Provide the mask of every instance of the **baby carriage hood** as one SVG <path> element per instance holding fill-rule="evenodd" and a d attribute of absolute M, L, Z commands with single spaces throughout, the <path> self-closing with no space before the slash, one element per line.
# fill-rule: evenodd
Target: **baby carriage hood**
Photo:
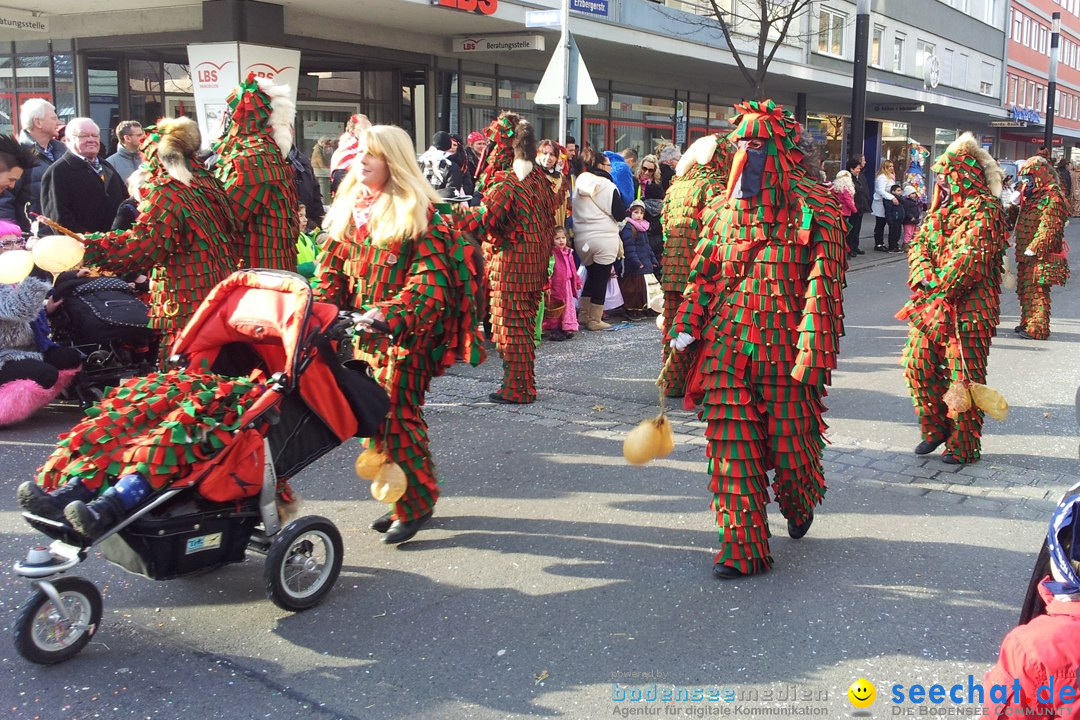
<path fill-rule="evenodd" d="M 290 273 L 260 270 L 237 271 L 213 289 L 173 345 L 171 354 L 183 356 L 191 368 L 212 367 L 226 345 L 239 342 L 250 346 L 261 358 L 270 374 L 284 371 L 286 390 L 298 387 L 303 400 L 343 442 L 357 432 L 358 424 L 346 398 L 342 394 L 329 367 L 319 358 L 314 340 L 337 319 L 337 308 L 330 304 L 313 302 L 311 288 L 302 277 Z"/>

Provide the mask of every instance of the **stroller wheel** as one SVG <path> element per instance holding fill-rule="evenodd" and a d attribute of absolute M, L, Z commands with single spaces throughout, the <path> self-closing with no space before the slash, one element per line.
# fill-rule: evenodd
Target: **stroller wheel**
<path fill-rule="evenodd" d="M 103 607 L 101 594 L 90 581 L 77 577 L 62 577 L 50 583 L 60 603 L 60 607 L 40 585 L 35 593 L 23 606 L 16 619 L 14 626 L 16 651 L 24 658 L 37 664 L 55 664 L 68 660 L 82 650 L 96 632 L 100 624 Z"/>
<path fill-rule="evenodd" d="M 265 573 L 267 595 L 277 606 L 285 610 L 300 611 L 315 606 L 333 586 L 341 569 L 343 557 L 343 544 L 339 531 L 330 520 L 318 516 L 307 516 L 295 520 L 275 535 L 266 556 Z"/>

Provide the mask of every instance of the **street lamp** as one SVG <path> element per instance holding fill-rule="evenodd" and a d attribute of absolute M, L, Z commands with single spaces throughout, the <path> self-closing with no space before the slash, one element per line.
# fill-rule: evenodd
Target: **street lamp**
<path fill-rule="evenodd" d="M 857 0 L 856 9 L 855 42 L 853 72 L 851 122 L 851 146 L 848 157 L 857 158 L 864 152 L 865 126 L 865 111 L 870 15 L 870 0 Z"/>
<path fill-rule="evenodd" d="M 1052 151 L 1053 145 L 1053 132 L 1056 103 L 1057 70 L 1059 41 L 1061 24 L 1061 13 L 1056 11 L 1052 15 L 1052 26 L 1049 61 L 1048 89 L 1047 93 L 1044 143 L 1048 151 Z"/>

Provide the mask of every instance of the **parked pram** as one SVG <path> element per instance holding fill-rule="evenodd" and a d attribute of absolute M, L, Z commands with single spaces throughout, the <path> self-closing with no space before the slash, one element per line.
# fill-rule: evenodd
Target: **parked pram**
<path fill-rule="evenodd" d="M 116 386 L 124 378 L 150 372 L 157 362 L 159 338 L 157 333 L 148 327 L 148 307 L 137 295 L 136 290 L 125 280 L 113 277 L 79 277 L 75 271 L 59 274 L 52 292 L 52 299 L 64 301 L 50 317 L 53 338 L 57 343 L 78 349 L 85 357 L 82 369 L 63 395 L 88 406 L 101 398 L 108 387 Z"/>
<path fill-rule="evenodd" d="M 328 518 L 304 516 L 281 528 L 276 502 L 292 476 L 352 436 L 369 435 L 385 415 L 389 401 L 363 368 L 339 361 L 335 349 L 354 321 L 329 304 L 314 302 L 307 282 L 301 276 L 281 271 L 247 270 L 236 272 L 213 289 L 172 347 L 171 365 L 229 376 L 270 378 L 266 388 L 242 414 L 233 439 L 198 471 L 177 479 L 147 499 L 96 541 L 90 543 L 65 524 L 24 512 L 31 526 L 56 539 L 48 548 L 37 546 L 14 568 L 19 575 L 33 579 L 36 591 L 23 607 L 15 624 L 15 647 L 26 660 L 48 664 L 64 661 L 79 652 L 97 631 L 102 615 L 102 596 L 91 582 L 77 577 L 44 580 L 75 567 L 98 545 L 107 559 L 133 572 L 159 581 L 242 561 L 248 548 L 266 556 L 264 579 L 268 597 L 283 609 L 298 611 L 314 606 L 331 590 L 341 568 L 343 548 L 340 533 Z M 223 474 L 233 477 L 250 464 L 252 446 L 262 467 L 260 483 L 219 482 Z"/>

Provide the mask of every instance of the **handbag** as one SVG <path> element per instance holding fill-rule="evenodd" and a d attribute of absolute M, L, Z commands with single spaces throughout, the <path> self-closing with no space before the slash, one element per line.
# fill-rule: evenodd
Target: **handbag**
<path fill-rule="evenodd" d="M 388 395 L 372 376 L 370 367 L 365 362 L 355 359 L 342 360 L 331 348 L 328 341 L 319 342 L 319 351 L 335 380 L 339 390 L 345 399 L 358 423 L 358 428 L 354 436 L 364 438 L 374 436 L 385 421 L 390 405 L 390 400 Z"/>

